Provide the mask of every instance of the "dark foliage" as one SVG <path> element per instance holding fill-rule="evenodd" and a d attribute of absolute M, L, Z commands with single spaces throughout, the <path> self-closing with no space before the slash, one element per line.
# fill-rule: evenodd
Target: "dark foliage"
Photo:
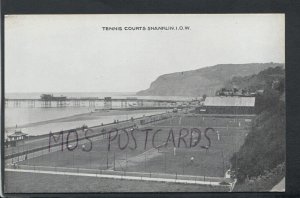
<path fill-rule="evenodd" d="M 272 68 L 261 72 L 255 78 L 259 80 L 258 84 L 264 84 L 264 88 L 265 90 L 263 94 L 256 97 L 256 109 L 257 115 L 254 121 L 251 129 L 246 139 L 244 144 L 240 149 L 231 159 L 232 169 L 239 181 L 243 181 L 248 177 L 256 177 L 274 168 L 279 164 L 285 161 L 285 134 L 286 130 L 285 107 L 284 93 L 284 79 L 281 74 L 279 76 L 278 73 L 282 73 L 282 68 Z M 277 79 L 273 79 L 275 75 Z"/>

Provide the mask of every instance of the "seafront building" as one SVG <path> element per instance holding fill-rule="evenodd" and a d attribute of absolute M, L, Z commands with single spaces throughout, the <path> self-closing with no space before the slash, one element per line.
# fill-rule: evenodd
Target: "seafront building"
<path fill-rule="evenodd" d="M 255 114 L 255 97 L 229 97 L 217 96 L 215 97 L 206 97 L 206 98 L 202 107 L 197 107 L 198 113 L 213 114 Z"/>

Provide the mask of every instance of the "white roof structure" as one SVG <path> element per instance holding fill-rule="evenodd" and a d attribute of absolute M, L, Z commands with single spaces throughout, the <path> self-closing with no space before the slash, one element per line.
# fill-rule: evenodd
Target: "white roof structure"
<path fill-rule="evenodd" d="M 20 130 L 16 130 L 13 134 L 8 135 L 8 137 L 15 137 L 26 136 L 29 134 L 24 133 Z"/>
<path fill-rule="evenodd" d="M 204 102 L 204 106 L 229 106 L 234 107 L 232 106 L 239 107 L 254 107 L 255 105 L 255 97 L 226 97 L 222 96 L 224 97 L 206 97 L 205 101 Z"/>

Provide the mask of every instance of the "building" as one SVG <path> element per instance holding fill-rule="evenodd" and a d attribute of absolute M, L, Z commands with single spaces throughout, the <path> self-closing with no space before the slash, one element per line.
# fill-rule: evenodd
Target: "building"
<path fill-rule="evenodd" d="M 110 97 L 105 97 L 104 100 L 104 109 L 112 109 L 112 98 Z"/>
<path fill-rule="evenodd" d="M 255 97 L 236 97 L 238 96 L 232 97 L 223 97 L 220 96 L 216 97 L 207 97 L 204 102 L 203 106 L 199 108 L 198 112 L 200 113 L 213 114 L 255 114 Z"/>
<path fill-rule="evenodd" d="M 25 133 L 24 133 L 20 130 L 14 130 L 16 131 L 12 134 L 8 135 L 7 136 L 5 143 L 6 146 L 10 145 L 11 146 L 16 146 L 18 140 L 19 141 L 25 140 L 25 138 L 29 135 Z"/>
<path fill-rule="evenodd" d="M 57 96 L 59 97 L 53 96 L 53 94 L 43 94 L 40 96 L 41 100 L 46 101 L 64 101 L 68 98 L 65 96 Z"/>

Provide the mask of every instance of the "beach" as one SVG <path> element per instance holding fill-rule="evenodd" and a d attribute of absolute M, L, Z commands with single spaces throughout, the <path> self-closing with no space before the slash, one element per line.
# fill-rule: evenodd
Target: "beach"
<path fill-rule="evenodd" d="M 92 126 L 111 123 L 115 120 L 123 121 L 131 118 L 131 117 L 135 118 L 145 116 L 163 113 L 167 111 L 166 109 L 147 110 L 121 109 L 121 102 L 115 102 L 111 107 L 119 110 L 104 110 L 104 105 L 102 101 L 100 106 L 91 107 L 87 106 L 67 107 L 57 107 L 47 108 L 37 107 L 33 108 L 27 107 L 5 107 L 5 135 L 14 133 L 15 129 L 20 129 L 25 133 L 32 135 L 40 135 L 52 132 L 71 129 L 79 127 L 83 125 Z M 97 92 L 93 93 L 85 92 L 62 92 L 53 94 L 57 96 L 63 95 L 69 98 L 76 97 L 83 98 L 88 97 L 92 97 L 105 98 L 103 97 L 122 98 L 135 97 L 139 99 L 186 99 L 186 97 L 172 96 L 136 96 L 135 93 L 119 92 Z M 6 93 L 5 98 L 16 98 L 18 99 L 23 98 L 34 99 L 39 98 L 42 93 L 38 92 L 32 93 Z"/>
<path fill-rule="evenodd" d="M 34 122 L 30 122 L 19 124 L 18 123 L 17 128 L 23 130 L 21 131 L 30 135 L 41 135 L 46 134 L 50 132 L 57 132 L 61 130 L 66 130 L 76 128 L 85 125 L 89 126 L 89 127 L 103 124 L 107 124 L 112 123 L 116 120 L 121 121 L 127 120 L 133 118 L 158 114 L 168 111 L 164 109 L 162 110 L 107 110 L 91 111 L 83 113 L 75 114 L 67 116 L 51 119 L 46 119 L 47 115 L 44 120 L 39 119 L 39 121 Z M 14 132 L 16 128 L 16 126 L 7 126 L 6 129 L 6 136 Z"/>

